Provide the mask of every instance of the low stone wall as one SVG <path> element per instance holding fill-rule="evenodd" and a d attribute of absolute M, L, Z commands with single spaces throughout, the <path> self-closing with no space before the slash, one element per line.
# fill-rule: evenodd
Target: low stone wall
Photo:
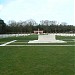
<path fill-rule="evenodd" d="M 0 38 L 4 38 L 11 37 L 16 36 L 14 37 L 23 36 L 27 36 L 31 34 L 0 34 Z"/>
<path fill-rule="evenodd" d="M 56 33 L 58 34 L 54 33 L 54 35 L 65 36 L 75 36 L 75 32 L 74 34 L 62 33 Z M 52 32 L 51 34 L 53 34 Z"/>
<path fill-rule="evenodd" d="M 16 36 L 14 37 L 23 36 L 27 36 L 31 34 L 0 34 L 0 38 L 4 38 L 11 37 Z M 72 34 L 60 33 L 55 34 L 57 33 L 50 33 L 52 34 L 62 36 L 75 36 L 75 32 L 74 34 Z"/>

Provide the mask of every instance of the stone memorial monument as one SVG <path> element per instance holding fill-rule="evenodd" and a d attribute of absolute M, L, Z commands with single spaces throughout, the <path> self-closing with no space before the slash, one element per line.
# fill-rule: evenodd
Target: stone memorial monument
<path fill-rule="evenodd" d="M 30 43 L 65 43 L 65 41 L 60 40 L 56 40 L 55 35 L 53 34 L 50 34 L 46 35 L 38 35 L 38 40 L 34 40 L 27 42 Z"/>

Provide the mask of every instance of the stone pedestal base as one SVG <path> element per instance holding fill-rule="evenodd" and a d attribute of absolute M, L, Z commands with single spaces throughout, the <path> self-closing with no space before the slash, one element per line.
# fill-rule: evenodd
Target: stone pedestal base
<path fill-rule="evenodd" d="M 65 41 L 60 40 L 56 40 L 55 35 L 54 34 L 50 34 L 48 35 L 38 35 L 38 40 L 29 41 L 28 43 L 65 43 Z"/>

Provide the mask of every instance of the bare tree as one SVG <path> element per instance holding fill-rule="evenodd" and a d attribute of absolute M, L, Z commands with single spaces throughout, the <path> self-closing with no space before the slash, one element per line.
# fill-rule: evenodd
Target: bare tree
<path fill-rule="evenodd" d="M 57 25 L 57 21 L 50 21 L 50 25 Z"/>
<path fill-rule="evenodd" d="M 41 23 L 39 24 L 44 25 L 49 25 L 47 26 L 53 25 L 57 25 L 57 21 L 51 21 L 47 20 L 43 20 L 39 22 Z"/>
<path fill-rule="evenodd" d="M 65 22 L 61 22 L 61 25 L 67 25 L 67 23 Z"/>
<path fill-rule="evenodd" d="M 30 20 L 26 20 L 25 23 L 28 25 L 37 25 L 36 21 L 32 19 L 28 19 Z"/>

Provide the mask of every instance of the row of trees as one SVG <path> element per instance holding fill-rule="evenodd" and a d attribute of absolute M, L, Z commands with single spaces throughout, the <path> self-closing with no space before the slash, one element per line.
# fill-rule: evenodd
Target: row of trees
<path fill-rule="evenodd" d="M 74 33 L 75 31 L 75 26 L 71 25 L 67 25 L 67 23 L 65 22 L 60 23 L 62 24 L 57 23 L 57 21 L 53 21 L 45 20 L 40 21 L 39 25 L 38 23 L 35 23 L 37 22 L 31 19 L 30 20 L 15 22 L 17 21 L 9 21 L 8 24 L 5 24 L 3 20 L 0 20 L 0 34 L 9 33 L 32 33 L 35 31 L 33 30 L 38 30 L 38 27 L 41 31 L 42 30 L 46 33 Z"/>

